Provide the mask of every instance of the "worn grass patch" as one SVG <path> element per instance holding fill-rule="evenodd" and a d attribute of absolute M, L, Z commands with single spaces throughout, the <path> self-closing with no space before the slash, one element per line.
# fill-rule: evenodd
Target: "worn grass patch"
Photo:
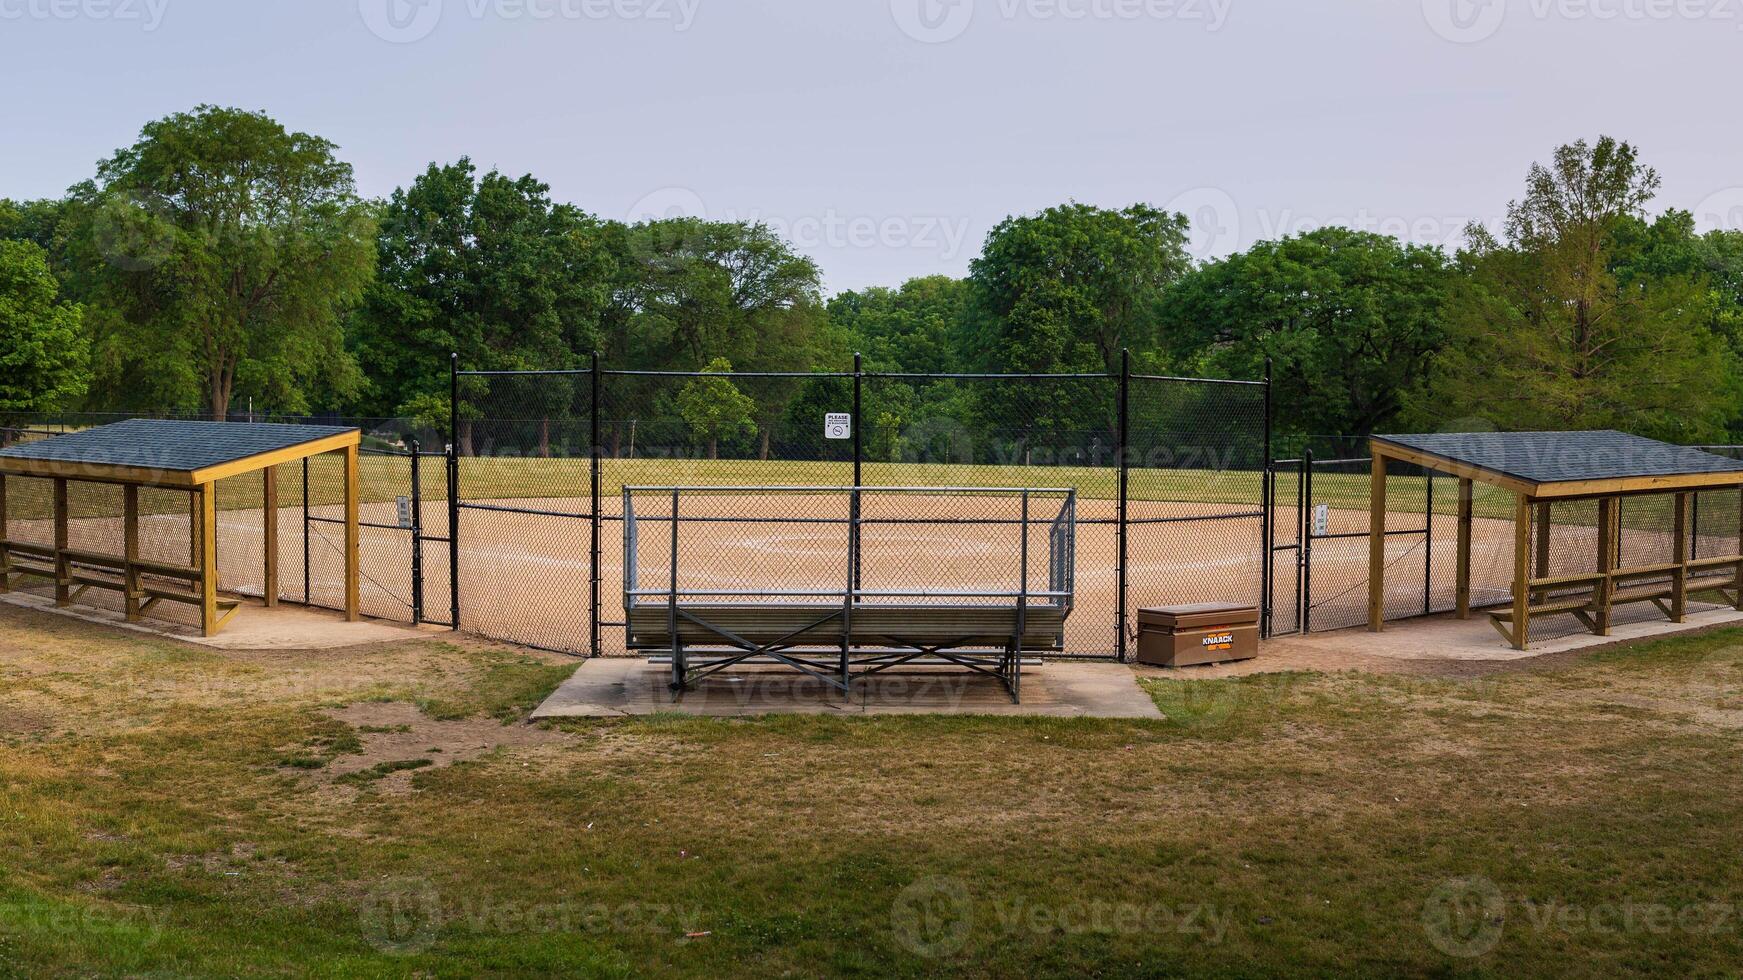
<path fill-rule="evenodd" d="M 1223 681 L 1145 680 L 1164 722 L 954 717 L 652 718 L 526 726 L 524 714 L 575 662 L 485 644 L 419 641 L 339 654 L 220 654 L 24 610 L 0 608 L 0 709 L 53 720 L 10 729 L 0 751 L 0 975 L 287 974 L 348 976 L 561 973 L 588 975 L 1229 975 L 1734 974 L 1740 956 L 1739 688 L 1743 686 L 1743 630 L 1603 652 L 1556 671 L 1526 669 L 1475 679 L 1301 673 Z"/>

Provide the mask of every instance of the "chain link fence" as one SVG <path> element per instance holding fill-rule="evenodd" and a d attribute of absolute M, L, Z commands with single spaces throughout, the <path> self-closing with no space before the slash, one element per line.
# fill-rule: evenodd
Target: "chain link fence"
<path fill-rule="evenodd" d="M 882 516 L 864 526 L 880 540 L 880 579 L 914 590 L 973 565 L 979 544 L 966 535 L 942 550 L 927 547 L 918 525 L 953 507 L 957 490 L 979 488 L 1067 488 L 1077 494 L 1076 598 L 1066 640 L 1067 655 L 1116 659 L 1127 652 L 1137 606 L 1213 600 L 1259 603 L 1262 593 L 1269 385 L 1130 374 L 930 375 L 865 372 L 671 372 L 603 370 L 522 372 L 453 371 L 456 497 L 451 510 L 460 542 L 458 621 L 466 630 L 552 649 L 603 654 L 625 653 L 622 581 L 623 488 L 628 487 L 765 487 L 780 491 L 762 498 L 736 490 L 693 518 L 705 568 L 732 585 L 816 578 L 819 588 L 835 589 L 833 560 L 820 558 L 805 488 L 939 488 L 939 493 L 891 496 L 912 514 Z"/>

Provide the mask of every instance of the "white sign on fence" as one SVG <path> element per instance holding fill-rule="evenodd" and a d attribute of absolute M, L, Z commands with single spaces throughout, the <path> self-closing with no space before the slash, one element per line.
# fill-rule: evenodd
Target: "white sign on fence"
<path fill-rule="evenodd" d="M 1313 529 L 1312 533 L 1316 536 L 1326 536 L 1329 532 L 1329 504 L 1317 504 L 1313 513 Z"/>
<path fill-rule="evenodd" d="M 829 440 L 846 440 L 852 438 L 852 417 L 850 413 L 826 413 L 825 420 L 825 438 Z"/>
<path fill-rule="evenodd" d="M 396 502 L 398 523 L 400 528 L 411 528 L 413 524 L 410 499 L 405 496 L 398 496 Z"/>

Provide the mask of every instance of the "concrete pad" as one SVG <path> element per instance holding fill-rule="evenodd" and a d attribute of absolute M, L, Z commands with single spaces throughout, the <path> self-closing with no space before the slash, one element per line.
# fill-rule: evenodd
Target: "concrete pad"
<path fill-rule="evenodd" d="M 1526 651 L 1515 651 L 1492 626 L 1486 614 L 1476 611 L 1470 620 L 1459 620 L 1451 614 L 1390 622 L 1382 633 L 1370 633 L 1363 627 L 1299 636 L 1277 637 L 1262 643 L 1258 659 L 1233 664 L 1168 671 L 1147 667 L 1139 672 L 1147 676 L 1171 676 L 1183 679 L 1212 678 L 1295 670 L 1364 670 L 1380 672 L 1418 672 L 1435 664 L 1466 665 L 1525 663 L 1537 658 L 1654 639 L 1743 622 L 1743 613 L 1729 607 L 1706 605 L 1692 608 L 1682 625 L 1670 622 L 1649 605 L 1618 608 L 1610 636 L 1592 635 L 1572 616 L 1548 617 L 1533 624 L 1535 637 Z"/>
<path fill-rule="evenodd" d="M 958 670 L 921 668 L 902 673 L 890 672 L 857 681 L 851 698 L 798 672 L 769 667 L 750 667 L 716 674 L 698 683 L 694 689 L 677 696 L 668 688 L 669 668 L 634 658 L 599 658 L 586 661 L 533 713 L 532 718 L 637 716 L 664 713 L 724 717 L 782 714 L 889 715 L 914 714 L 1130 718 L 1162 719 L 1161 713 L 1136 682 L 1134 671 L 1123 665 L 1055 661 L 1023 670 L 1022 704 L 1013 704 L 1001 685 L 990 678 Z"/>
<path fill-rule="evenodd" d="M 341 613 L 295 605 L 282 605 L 269 609 L 257 601 L 246 602 L 215 637 L 205 637 L 195 626 L 148 618 L 138 623 L 127 623 L 123 611 L 92 605 L 55 606 L 52 597 L 26 592 L 0 594 L 0 602 L 142 633 L 166 637 L 219 649 L 244 650 L 320 650 L 404 640 L 430 636 L 429 630 L 369 619 L 348 623 Z"/>

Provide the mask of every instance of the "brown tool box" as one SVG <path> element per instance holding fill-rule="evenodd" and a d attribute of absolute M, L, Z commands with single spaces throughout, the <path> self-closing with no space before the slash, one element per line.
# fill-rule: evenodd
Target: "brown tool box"
<path fill-rule="evenodd" d="M 1211 664 L 1251 659 L 1258 655 L 1258 610 L 1251 606 L 1227 603 L 1202 603 L 1198 604 L 1142 609 L 1138 610 L 1138 661 L 1144 664 L 1167 667 L 1178 667 Z"/>

